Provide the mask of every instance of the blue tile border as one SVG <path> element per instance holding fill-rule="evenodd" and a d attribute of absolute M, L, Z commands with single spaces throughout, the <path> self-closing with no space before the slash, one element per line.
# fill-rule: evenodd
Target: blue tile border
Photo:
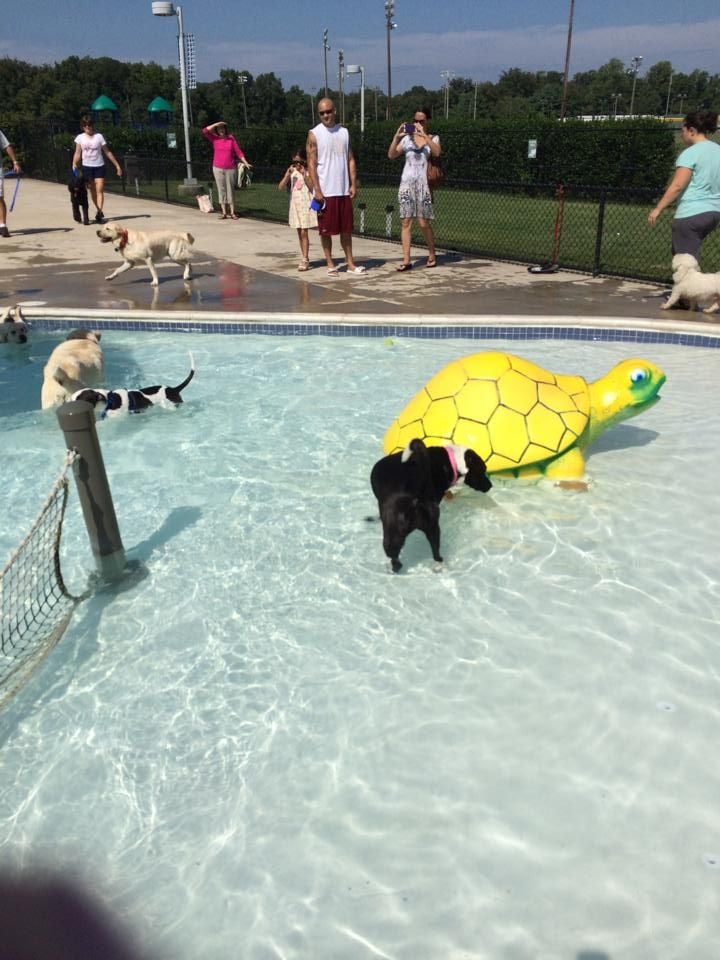
<path fill-rule="evenodd" d="M 102 319 L 34 318 L 31 325 L 38 330 L 50 331 L 77 328 L 132 332 L 221 334 L 225 335 L 310 336 L 435 339 L 506 340 L 526 341 L 539 339 L 658 344 L 720 348 L 720 334 L 702 334 L 625 328 L 501 325 L 497 324 L 437 325 L 378 324 L 317 322 L 299 323 L 246 322 L 220 323 L 213 321 L 184 320 L 156 322 L 149 320 Z"/>

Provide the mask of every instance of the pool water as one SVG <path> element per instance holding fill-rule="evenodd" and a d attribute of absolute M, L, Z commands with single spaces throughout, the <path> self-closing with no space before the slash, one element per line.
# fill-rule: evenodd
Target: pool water
<path fill-rule="evenodd" d="M 182 381 L 192 349 L 198 370 L 181 409 L 103 421 L 98 428 L 124 543 L 136 575 L 82 603 L 59 646 L 0 716 L 0 863 L 7 867 L 49 866 L 81 878 L 121 919 L 150 954 L 175 960 L 392 958 L 396 960 L 569 960 L 588 955 L 623 960 L 669 957 L 715 960 L 720 949 L 720 771 L 713 760 L 720 732 L 720 655 L 717 496 L 720 426 L 717 410 L 717 350 L 552 341 L 503 342 L 141 335 L 103 334 L 110 386 Z M 421 385 L 447 361 L 483 349 L 509 349 L 553 370 L 595 379 L 626 356 L 646 356 L 667 372 L 660 404 L 603 435 L 590 450 L 588 494 L 499 480 L 488 497 L 469 491 L 442 506 L 443 566 L 434 565 L 422 534 L 408 540 L 401 575 L 390 574 L 367 478 L 389 423 Z M 0 539 L 3 563 L 26 532 L 62 463 L 64 445 L 53 414 L 38 411 L 42 364 L 61 335 L 45 334 L 22 354 L 0 355 L 0 415 L 4 452 L 0 470 L 7 506 Z M 63 539 L 63 567 L 71 589 L 82 590 L 93 567 L 74 486 Z"/>

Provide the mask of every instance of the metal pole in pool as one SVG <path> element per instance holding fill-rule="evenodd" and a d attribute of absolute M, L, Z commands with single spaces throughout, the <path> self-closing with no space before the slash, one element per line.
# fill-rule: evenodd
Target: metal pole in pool
<path fill-rule="evenodd" d="M 92 551 L 100 574 L 107 580 L 117 580 L 125 573 L 126 559 L 95 425 L 95 412 L 91 404 L 85 401 L 71 401 L 62 405 L 57 412 L 57 418 L 64 435 L 67 449 L 76 451 L 79 455 L 73 465 L 73 471 Z"/>

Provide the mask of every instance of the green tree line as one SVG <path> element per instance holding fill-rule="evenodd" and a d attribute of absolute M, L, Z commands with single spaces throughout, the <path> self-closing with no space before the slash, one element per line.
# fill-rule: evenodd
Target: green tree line
<path fill-rule="evenodd" d="M 77 118 L 103 93 L 117 104 L 121 125 L 138 127 L 148 124 L 148 103 L 160 95 L 170 102 L 180 117 L 179 70 L 154 63 L 129 63 L 107 58 L 71 57 L 54 64 L 34 65 L 12 58 L 0 58 L 0 81 L 3 97 L 0 120 L 11 127 L 25 119 L 43 119 L 62 129 L 75 129 Z M 659 61 L 637 77 L 620 59 L 613 59 L 596 70 L 576 73 L 568 83 L 566 113 L 568 117 L 628 115 L 632 106 L 633 115 L 663 117 L 720 104 L 720 75 L 698 70 L 688 74 L 673 71 L 671 61 Z M 554 119 L 559 115 L 563 75 L 558 71 L 527 72 L 513 67 L 503 72 L 497 82 L 477 83 L 468 78 L 453 78 L 444 90 L 416 86 L 392 97 L 392 116 L 402 119 L 420 105 L 429 105 L 436 118 L 443 116 L 467 120 Z M 294 85 L 286 90 L 274 71 L 253 76 L 248 70 L 220 69 L 217 80 L 200 84 L 189 93 L 194 125 L 201 126 L 222 117 L 235 129 L 248 126 L 308 125 L 317 119 L 313 107 L 318 97 Z M 347 123 L 359 122 L 360 97 L 356 78 L 346 78 L 344 95 L 330 91 Z M 365 108 L 367 126 L 386 117 L 386 95 L 377 88 L 367 88 Z"/>

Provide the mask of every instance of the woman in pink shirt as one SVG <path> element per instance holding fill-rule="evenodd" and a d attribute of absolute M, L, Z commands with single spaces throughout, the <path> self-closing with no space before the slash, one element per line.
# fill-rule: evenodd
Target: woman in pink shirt
<path fill-rule="evenodd" d="M 221 219 L 225 219 L 229 216 L 233 219 L 239 219 L 234 210 L 234 190 L 237 179 L 237 160 L 248 163 L 243 152 L 233 135 L 229 134 L 227 124 L 223 121 L 219 121 L 202 129 L 203 136 L 212 143 L 213 151 L 213 174 L 217 185 L 221 210 Z"/>

